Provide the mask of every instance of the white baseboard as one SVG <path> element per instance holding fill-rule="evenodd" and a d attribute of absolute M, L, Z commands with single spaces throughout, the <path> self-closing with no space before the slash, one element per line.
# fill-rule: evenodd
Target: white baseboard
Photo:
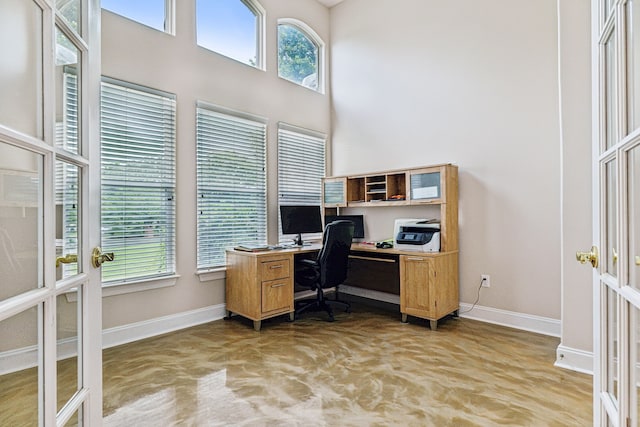
<path fill-rule="evenodd" d="M 23 370 L 37 366 L 38 362 L 37 346 L 29 346 L 0 353 L 0 376 Z"/>
<path fill-rule="evenodd" d="M 503 310 L 489 307 L 460 303 L 459 316 L 466 318 L 496 324 L 546 335 L 561 337 L 561 324 L 560 320 Z M 357 296 L 396 304 L 400 304 L 399 295 L 392 294 L 345 285 L 341 285 L 338 292 Z"/>
<path fill-rule="evenodd" d="M 560 344 L 556 351 L 556 360 L 554 366 L 587 374 L 593 375 L 593 366 L 594 360 L 593 353 L 567 347 Z"/>
<path fill-rule="evenodd" d="M 220 304 L 199 309 L 167 316 L 165 316 L 144 321 L 103 330 L 103 348 L 108 348 L 132 342 L 162 334 L 221 319 L 226 315 L 225 304 Z"/>
<path fill-rule="evenodd" d="M 176 314 L 103 330 L 102 339 L 103 349 L 132 342 L 174 331 L 221 319 L 226 315 L 225 305 L 222 304 Z M 36 345 L 0 353 L 0 376 L 37 366 L 38 357 Z M 77 338 L 62 340 L 59 345 L 58 352 L 60 359 L 76 356 L 77 352 Z"/>
<path fill-rule="evenodd" d="M 561 337 L 561 320 L 531 315 L 476 305 L 473 309 L 471 304 L 460 303 L 459 316 L 465 318 L 486 322 L 551 336 Z"/>

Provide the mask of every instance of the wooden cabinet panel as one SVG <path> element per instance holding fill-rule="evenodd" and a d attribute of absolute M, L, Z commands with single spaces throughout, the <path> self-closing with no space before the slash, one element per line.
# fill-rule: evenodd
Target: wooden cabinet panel
<path fill-rule="evenodd" d="M 400 274 L 401 280 L 401 312 L 406 312 L 412 310 L 417 310 L 424 313 L 425 316 L 433 316 L 433 298 L 430 283 L 429 276 L 432 272 L 431 260 L 429 258 L 420 256 L 401 256 L 401 270 Z"/>
<path fill-rule="evenodd" d="M 403 321 L 406 321 L 406 314 L 430 320 L 432 329 L 437 328 L 437 320 L 449 314 L 457 311 L 459 307 L 458 270 L 458 255 L 456 251 L 444 254 L 430 255 L 401 255 L 400 260 L 400 299 L 401 305 L 400 310 L 403 315 Z"/>
<path fill-rule="evenodd" d="M 237 313 L 254 320 L 258 319 L 260 315 L 260 305 L 259 282 L 256 280 L 258 273 L 256 266 L 256 258 L 242 254 L 227 252 L 226 291 L 226 311 Z"/>
<path fill-rule="evenodd" d="M 293 284 L 291 278 L 287 277 L 286 279 L 275 280 L 262 282 L 262 313 L 266 315 L 274 311 L 287 311 L 292 310 L 293 296 Z"/>
<path fill-rule="evenodd" d="M 287 278 L 291 275 L 290 270 L 290 263 L 289 259 L 278 259 L 280 260 L 266 261 L 260 263 L 260 276 L 262 281 L 266 281 L 278 279 L 283 278 Z"/>

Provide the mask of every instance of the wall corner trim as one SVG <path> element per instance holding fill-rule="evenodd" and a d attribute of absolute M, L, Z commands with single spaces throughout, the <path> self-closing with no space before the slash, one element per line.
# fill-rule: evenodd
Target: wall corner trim
<path fill-rule="evenodd" d="M 554 366 L 582 373 L 586 374 L 593 375 L 593 366 L 594 360 L 593 353 L 564 346 L 561 344 L 557 347 L 556 354 L 556 359 Z"/>

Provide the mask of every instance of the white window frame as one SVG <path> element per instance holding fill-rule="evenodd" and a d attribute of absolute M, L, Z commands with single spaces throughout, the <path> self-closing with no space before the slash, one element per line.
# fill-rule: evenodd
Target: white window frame
<path fill-rule="evenodd" d="M 209 47 L 197 43 L 197 36 L 198 32 L 197 23 L 197 0 L 194 0 L 196 9 L 196 16 L 195 20 L 196 30 L 196 42 L 199 47 L 223 56 L 245 65 L 251 66 L 261 70 L 266 70 L 266 60 L 265 56 L 266 48 L 266 33 L 265 31 L 266 11 L 262 5 L 256 0 L 238 0 L 246 6 L 256 17 L 256 26 L 255 30 L 256 34 L 256 61 L 255 66 L 235 58 L 228 56 Z"/>
<path fill-rule="evenodd" d="M 302 21 L 292 18 L 280 18 L 277 22 L 277 29 L 281 25 L 285 25 L 294 27 L 302 33 L 313 43 L 318 47 L 317 68 L 317 88 L 315 89 L 298 83 L 280 75 L 279 68 L 279 63 L 280 59 L 278 53 L 276 55 L 278 77 L 282 79 L 316 92 L 323 94 L 325 93 L 325 78 L 326 56 L 326 45 L 320 36 L 308 25 Z M 278 51 L 280 42 L 278 37 L 276 49 Z"/>
<path fill-rule="evenodd" d="M 116 259 L 113 263 L 108 263 L 102 266 L 104 288 L 115 288 L 124 285 L 136 285 L 130 288 L 131 291 L 173 285 L 178 277 L 176 273 L 176 95 L 114 79 L 103 77 L 101 84 L 101 91 L 107 85 L 126 90 L 132 90 L 144 94 L 162 97 L 172 108 L 170 122 L 163 122 L 164 133 L 169 132 L 171 141 L 169 145 L 164 145 L 169 157 L 169 164 L 164 166 L 164 173 L 169 175 L 168 181 L 162 182 L 162 187 L 168 194 L 166 205 L 168 217 L 164 219 L 163 226 L 167 228 L 160 239 L 165 246 L 164 254 L 166 261 L 166 267 L 164 271 L 139 275 L 126 275 L 124 279 L 110 280 L 104 280 L 105 273 L 118 262 L 118 252 L 115 253 Z M 103 229 L 108 222 L 104 220 L 105 208 L 105 202 L 104 193 L 106 185 L 115 185 L 114 177 L 105 177 L 103 167 L 101 188 L 103 193 L 102 202 Z M 110 252 L 110 247 L 103 231 L 102 242 L 104 252 Z M 105 152 L 104 141 L 101 148 L 103 163 L 112 156 Z M 122 288 L 108 294 L 113 295 L 128 292 Z M 104 106 L 103 102 L 105 98 L 103 94 L 101 101 L 101 118 L 105 117 L 102 112 Z M 102 119 L 101 132 L 101 140 L 104 140 L 102 132 L 106 122 Z M 122 177 L 121 183 L 126 185 L 126 177 Z M 139 186 L 158 186 L 148 183 Z"/>
<path fill-rule="evenodd" d="M 283 235 L 279 211 L 280 205 L 322 205 L 322 178 L 326 176 L 327 138 L 325 134 L 291 125 L 283 122 L 278 122 L 278 238 L 280 243 L 290 243 L 292 235 Z M 313 152 L 321 144 L 323 149 L 321 165 L 318 161 L 310 165 L 308 161 L 317 158 L 317 154 Z M 321 238 L 322 233 L 314 233 L 304 236 L 312 240 Z M 299 196 L 286 196 L 296 191 L 297 189 Z M 315 186 L 315 190 L 307 191 Z"/>
<path fill-rule="evenodd" d="M 223 270 L 226 264 L 224 250 L 242 243 L 267 243 L 267 175 L 266 171 L 267 119 L 200 101 L 196 104 L 197 190 L 197 273 L 201 274 Z M 243 160 L 228 166 L 237 171 L 239 166 L 252 164 L 262 169 L 256 173 L 253 187 L 235 187 L 229 192 L 241 194 L 246 192 L 247 198 L 257 204 L 258 216 L 249 219 L 254 226 L 248 233 L 241 228 L 237 229 L 233 226 L 231 239 L 220 239 L 216 231 L 206 230 L 202 222 L 202 215 L 217 215 L 216 206 L 212 204 L 214 199 L 208 198 L 229 190 L 230 185 L 238 184 L 239 175 L 234 178 L 224 174 L 220 180 L 211 172 L 215 170 L 207 167 L 206 156 L 212 149 L 223 148 L 235 152 L 246 149 L 253 150 L 253 158 L 249 157 L 250 153 L 241 154 Z M 250 142 L 259 142 L 260 146 L 243 147 L 242 133 L 254 134 Z M 217 141 L 202 138 L 212 132 L 216 132 Z M 238 201 L 240 207 L 245 201 L 236 196 L 229 202 L 233 204 Z M 207 124 L 200 121 L 205 118 L 216 122 Z M 213 129 L 217 125 L 224 125 L 226 129 Z M 243 217 L 244 222 L 249 218 Z M 253 234 L 253 238 L 247 237 Z"/>

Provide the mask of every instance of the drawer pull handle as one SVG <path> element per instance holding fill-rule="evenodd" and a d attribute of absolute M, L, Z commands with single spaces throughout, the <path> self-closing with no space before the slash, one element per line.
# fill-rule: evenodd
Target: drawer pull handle
<path fill-rule="evenodd" d="M 279 284 L 277 284 L 271 285 L 271 288 L 277 288 L 285 286 L 285 284 L 283 283 Z"/>
<path fill-rule="evenodd" d="M 280 269 L 284 266 L 280 265 L 274 265 L 269 267 L 271 268 L 269 269 Z"/>
<path fill-rule="evenodd" d="M 378 258 L 354 255 L 349 255 L 349 258 L 354 259 L 383 262 L 392 263 L 397 262 L 393 259 Z"/>
<path fill-rule="evenodd" d="M 410 261 L 426 261 L 426 259 L 421 257 L 407 257 L 407 260 Z"/>

